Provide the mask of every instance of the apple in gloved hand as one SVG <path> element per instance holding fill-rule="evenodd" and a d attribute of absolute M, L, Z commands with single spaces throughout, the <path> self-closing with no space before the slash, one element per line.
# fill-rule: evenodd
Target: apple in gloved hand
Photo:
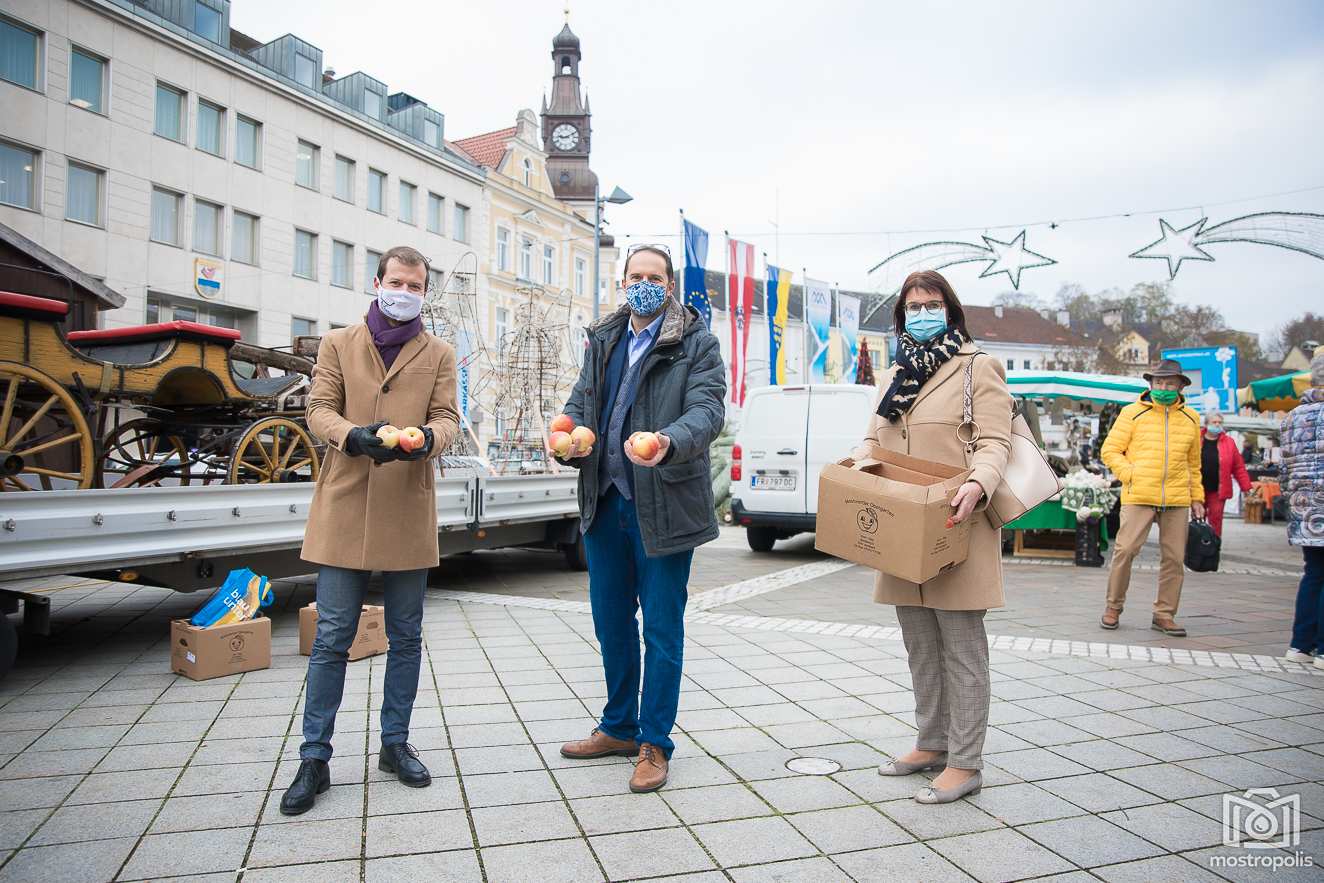
<path fill-rule="evenodd" d="M 549 440 L 549 447 L 554 454 L 558 457 L 564 458 L 568 455 L 573 445 L 573 441 L 570 433 L 563 431 L 556 431 L 551 433 Z"/>
<path fill-rule="evenodd" d="M 581 452 L 585 452 L 590 451 L 596 440 L 596 436 L 592 430 L 585 426 L 577 426 L 570 433 L 570 437 L 577 450 Z"/>
<path fill-rule="evenodd" d="M 549 429 L 551 433 L 560 432 L 570 433 L 575 429 L 575 424 L 572 418 L 565 414 L 560 414 L 550 422 Z"/>
<path fill-rule="evenodd" d="M 400 429 L 390 424 L 388 424 L 378 429 L 376 435 L 382 442 L 385 447 L 395 449 L 400 443 Z"/>
<path fill-rule="evenodd" d="M 417 427 L 410 426 L 399 432 L 398 440 L 398 444 L 401 451 L 408 453 L 423 447 L 426 443 L 426 438 L 423 432 Z"/>

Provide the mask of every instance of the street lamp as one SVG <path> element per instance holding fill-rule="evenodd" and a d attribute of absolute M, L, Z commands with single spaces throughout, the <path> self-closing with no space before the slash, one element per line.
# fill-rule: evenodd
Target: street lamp
<path fill-rule="evenodd" d="M 604 202 L 620 205 L 632 201 L 632 197 L 619 186 L 615 187 L 609 196 L 601 197 L 598 185 L 595 182 L 595 217 L 593 291 L 593 319 L 595 324 L 599 317 L 600 309 L 600 253 L 602 208 Z"/>

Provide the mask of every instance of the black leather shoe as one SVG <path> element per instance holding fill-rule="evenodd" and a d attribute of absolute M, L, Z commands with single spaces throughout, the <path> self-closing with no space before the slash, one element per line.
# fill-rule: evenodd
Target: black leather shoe
<path fill-rule="evenodd" d="M 426 787 L 432 783 L 429 771 L 418 758 L 418 750 L 406 742 L 389 745 L 383 745 L 379 757 L 378 768 L 382 771 L 395 773 L 400 782 L 410 787 L 419 788 Z"/>
<path fill-rule="evenodd" d="M 280 812 L 285 815 L 296 815 L 304 813 L 313 807 L 317 796 L 327 791 L 331 784 L 328 762 L 316 759 L 305 759 L 301 763 L 293 782 L 284 793 L 280 806 Z"/>

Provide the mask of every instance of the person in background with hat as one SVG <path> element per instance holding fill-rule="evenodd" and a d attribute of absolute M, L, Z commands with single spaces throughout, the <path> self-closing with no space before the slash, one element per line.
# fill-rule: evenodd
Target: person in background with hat
<path fill-rule="evenodd" d="M 1181 390 L 1191 383 L 1176 360 L 1163 359 L 1153 371 L 1142 375 L 1151 388 L 1120 412 L 1101 449 L 1102 461 L 1123 484 L 1120 521 L 1107 587 L 1106 607 L 1100 622 L 1103 629 L 1117 629 L 1128 591 L 1133 560 L 1147 539 L 1152 525 L 1158 522 L 1161 553 L 1158 591 L 1150 627 L 1172 637 L 1184 637 L 1187 631 L 1174 621 L 1182 588 L 1189 513 L 1199 520 L 1205 516 L 1201 461 L 1202 436 L 1199 416 L 1186 404 Z"/>
<path fill-rule="evenodd" d="M 1316 667 L 1324 669 L 1324 347 L 1319 347 L 1313 356 L 1310 374 L 1312 387 L 1303 392 L 1300 404 L 1290 412 L 1282 424 L 1281 437 L 1285 478 L 1282 489 L 1289 502 L 1288 542 L 1302 548 L 1304 569 L 1296 601 L 1292 640 L 1285 659 L 1303 663 L 1312 662 Z"/>

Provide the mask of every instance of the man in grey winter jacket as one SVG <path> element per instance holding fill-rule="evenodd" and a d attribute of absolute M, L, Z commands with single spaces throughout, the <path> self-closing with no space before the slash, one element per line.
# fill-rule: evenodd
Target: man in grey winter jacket
<path fill-rule="evenodd" d="M 565 411 L 576 423 L 594 431 L 597 443 L 584 451 L 573 446 L 563 460 L 580 468 L 579 499 L 589 567 L 591 609 L 602 656 L 608 694 L 601 721 L 588 738 L 563 745 L 562 756 L 582 759 L 616 755 L 638 757 L 629 786 L 636 793 L 655 791 L 666 783 L 681 680 L 684 614 L 693 548 L 718 537 L 710 473 L 709 448 L 724 424 L 725 372 L 717 340 L 697 314 L 674 297 L 674 269 L 666 249 L 643 245 L 627 254 L 623 283 L 626 305 L 589 328 L 589 350 Z M 656 452 L 631 443 L 635 432 L 657 432 Z M 644 662 L 641 671 L 636 611 L 643 609 Z"/>

